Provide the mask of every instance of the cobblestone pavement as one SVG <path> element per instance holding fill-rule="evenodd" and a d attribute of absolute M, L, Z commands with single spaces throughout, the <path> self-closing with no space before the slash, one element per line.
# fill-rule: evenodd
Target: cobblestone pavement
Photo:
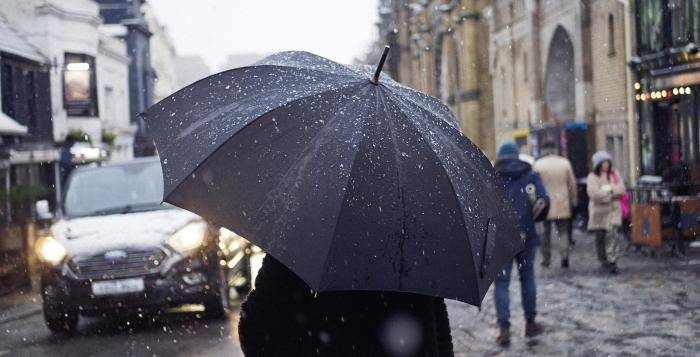
<path fill-rule="evenodd" d="M 621 273 L 614 277 L 601 270 L 596 260 L 592 238 L 578 232 L 571 256 L 571 268 L 563 271 L 556 263 L 547 269 L 540 267 L 538 258 L 536 272 L 538 291 L 538 321 L 545 325 L 545 334 L 533 339 L 523 338 L 524 326 L 517 272 L 512 275 L 511 287 L 512 341 L 510 347 L 502 348 L 495 344 L 496 326 L 493 293 L 488 293 L 481 309 L 453 301 L 448 302 L 455 351 L 457 356 L 595 356 L 600 355 L 623 356 L 698 356 L 700 343 L 700 250 L 692 247 L 685 258 L 671 257 L 648 257 L 630 248 L 620 262 Z M 556 247 L 553 243 L 553 262 L 558 262 Z"/>
<path fill-rule="evenodd" d="M 571 269 L 563 270 L 556 264 L 545 270 L 537 265 L 537 272 L 539 321 L 546 326 L 546 333 L 536 339 L 523 339 L 524 324 L 520 304 L 520 291 L 516 272 L 511 283 L 512 337 L 511 347 L 501 348 L 494 343 L 496 326 L 492 291 L 487 294 L 481 311 L 472 306 L 448 300 L 454 347 L 457 356 L 688 356 L 697 356 L 700 343 L 700 249 L 691 250 L 686 258 L 663 257 L 653 258 L 629 251 L 620 263 L 622 272 L 614 277 L 600 270 L 594 254 L 592 239 L 579 234 L 571 255 Z M 226 320 L 202 320 L 194 314 L 176 314 L 154 322 L 144 321 L 115 321 L 100 319 L 82 319 L 77 335 L 66 339 L 51 336 L 42 319 L 39 300 L 35 294 L 16 294 L 15 298 L 4 297 L 0 306 L 0 356 L 69 355 L 200 356 L 241 356 L 236 329 L 238 315 L 234 310 Z M 559 262 L 554 248 L 553 262 Z"/>

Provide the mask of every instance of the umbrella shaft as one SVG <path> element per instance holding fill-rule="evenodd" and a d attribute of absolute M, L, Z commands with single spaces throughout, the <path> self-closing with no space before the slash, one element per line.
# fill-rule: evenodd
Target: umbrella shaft
<path fill-rule="evenodd" d="M 391 47 L 387 45 L 384 49 L 383 53 L 380 60 L 374 75 L 370 81 L 374 84 L 377 85 L 379 82 L 379 77 L 388 54 L 390 48 Z"/>

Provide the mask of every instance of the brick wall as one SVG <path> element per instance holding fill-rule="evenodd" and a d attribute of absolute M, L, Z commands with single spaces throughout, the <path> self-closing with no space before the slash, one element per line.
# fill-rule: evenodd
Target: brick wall
<path fill-rule="evenodd" d="M 594 110 L 601 118 L 626 111 L 625 70 L 626 72 L 625 53 L 624 18 L 624 9 L 616 0 L 597 0 L 592 3 L 591 16 L 592 24 L 591 33 L 592 41 L 593 83 Z M 610 43 L 608 21 L 612 14 L 613 30 L 613 43 Z"/>

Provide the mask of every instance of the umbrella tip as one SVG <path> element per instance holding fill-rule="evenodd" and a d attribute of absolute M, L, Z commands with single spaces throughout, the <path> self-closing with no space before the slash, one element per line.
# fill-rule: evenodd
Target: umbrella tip
<path fill-rule="evenodd" d="M 379 83 L 379 77 L 381 73 L 384 64 L 391 46 L 386 45 L 384 49 L 378 65 L 374 75 L 370 80 L 373 84 L 378 85 Z"/>

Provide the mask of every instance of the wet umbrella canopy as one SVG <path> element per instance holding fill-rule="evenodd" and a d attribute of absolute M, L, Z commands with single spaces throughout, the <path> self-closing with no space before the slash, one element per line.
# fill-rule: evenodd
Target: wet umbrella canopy
<path fill-rule="evenodd" d="M 252 66 L 223 72 L 196 82 L 149 108 L 144 116 L 161 158 L 165 184 L 164 201 L 195 212 L 248 238 L 296 272 L 315 291 L 350 290 L 379 290 L 411 292 L 443 297 L 479 305 L 499 270 L 522 248 L 523 241 L 515 225 L 516 220 L 502 190 L 502 185 L 484 154 L 463 135 L 448 108 L 434 98 L 404 87 L 384 75 L 373 81 L 374 68 L 344 66 L 306 52 L 284 52 L 270 56 Z"/>

